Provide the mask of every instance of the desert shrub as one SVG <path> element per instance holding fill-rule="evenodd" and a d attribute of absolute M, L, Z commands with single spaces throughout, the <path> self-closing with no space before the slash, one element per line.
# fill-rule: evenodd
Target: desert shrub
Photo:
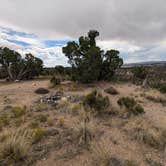
<path fill-rule="evenodd" d="M 153 88 L 157 89 L 162 93 L 166 93 L 166 83 L 160 83 L 156 82 L 158 83 L 154 82 L 156 83 L 151 83 L 150 87 L 151 86 Z"/>
<path fill-rule="evenodd" d="M 124 97 L 120 98 L 117 102 L 121 107 L 124 106 L 129 112 L 134 114 L 135 115 L 141 114 L 144 113 L 144 109 L 139 103 L 138 105 L 134 98 L 128 97 Z"/>
<path fill-rule="evenodd" d="M 164 84 L 165 83 L 161 84 L 160 89 L 159 89 L 161 93 L 166 93 L 166 83 Z"/>
<path fill-rule="evenodd" d="M 37 119 L 41 122 L 43 123 L 47 121 L 47 115 L 40 114 Z"/>
<path fill-rule="evenodd" d="M 10 161 L 17 162 L 18 162 L 26 159 L 29 154 L 31 150 L 31 135 L 32 137 L 30 130 L 24 129 L 18 129 L 20 130 L 12 131 L 8 131 L 3 134 L 1 134 L 0 138 L 4 138 L 0 145 L 0 164 L 1 166 L 1 161 L 5 162 L 6 166 L 7 165 L 12 162 Z"/>
<path fill-rule="evenodd" d="M 35 93 L 38 94 L 45 94 L 49 93 L 49 90 L 45 88 L 39 88 L 35 90 Z"/>
<path fill-rule="evenodd" d="M 10 116 L 6 114 L 3 114 L 0 118 L 0 127 L 2 127 L 8 125 L 9 125 L 10 120 Z"/>
<path fill-rule="evenodd" d="M 53 76 L 50 81 L 51 85 L 54 87 L 58 85 L 60 85 L 61 81 L 60 78 L 58 78 L 54 76 Z"/>
<path fill-rule="evenodd" d="M 35 121 L 33 121 L 29 124 L 30 128 L 35 129 L 33 128 L 38 128 L 39 126 L 39 122 Z"/>
<path fill-rule="evenodd" d="M 104 97 L 99 93 L 95 90 L 94 89 L 91 93 L 86 96 L 85 97 L 83 101 L 83 104 L 85 108 L 89 107 L 97 113 L 101 113 L 105 111 L 106 111 L 106 110 L 109 106 L 110 104 L 109 99 L 108 97 Z"/>
<path fill-rule="evenodd" d="M 138 66 L 140 67 L 135 67 L 132 71 L 135 78 L 144 79 L 146 78 L 147 72 L 146 68 L 142 66 Z"/>
<path fill-rule="evenodd" d="M 18 106 L 15 107 L 14 108 L 13 106 L 12 111 L 14 118 L 17 118 L 23 116 L 26 112 L 26 108 L 22 108 Z"/>
<path fill-rule="evenodd" d="M 47 109 L 47 105 L 43 103 L 39 103 L 35 106 L 35 110 L 38 112 L 43 111 Z"/>
<path fill-rule="evenodd" d="M 34 144 L 35 143 L 40 142 L 45 135 L 45 131 L 41 128 L 35 128 L 37 129 L 33 129 L 32 133 L 33 139 Z"/>

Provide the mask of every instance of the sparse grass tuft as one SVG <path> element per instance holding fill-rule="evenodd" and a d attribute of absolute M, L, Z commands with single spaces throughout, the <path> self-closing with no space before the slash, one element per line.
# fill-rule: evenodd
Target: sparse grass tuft
<path fill-rule="evenodd" d="M 15 107 L 14 108 L 13 106 L 12 111 L 14 118 L 17 118 L 22 116 L 26 113 L 26 109 L 24 106 L 23 108 L 18 106 Z"/>
<path fill-rule="evenodd" d="M 0 127 L 6 126 L 9 125 L 10 121 L 10 116 L 6 114 L 3 114 L 0 118 Z"/>
<path fill-rule="evenodd" d="M 32 134 L 34 143 L 40 142 L 45 135 L 45 133 L 44 129 L 40 128 L 35 128 L 34 130 L 33 128 Z"/>
<path fill-rule="evenodd" d="M 37 119 L 42 123 L 45 123 L 47 120 L 47 115 L 41 114 L 40 114 Z"/>
<path fill-rule="evenodd" d="M 30 128 L 34 129 L 39 127 L 39 122 L 35 121 L 32 121 L 29 126 L 30 126 Z"/>
<path fill-rule="evenodd" d="M 47 108 L 46 104 L 42 103 L 38 103 L 35 107 L 35 110 L 38 112 L 46 110 Z"/>

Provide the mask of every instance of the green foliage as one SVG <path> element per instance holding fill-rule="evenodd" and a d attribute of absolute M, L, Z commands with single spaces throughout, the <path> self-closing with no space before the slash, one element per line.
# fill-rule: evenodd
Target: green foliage
<path fill-rule="evenodd" d="M 37 129 L 33 129 L 32 134 L 33 132 L 32 136 L 33 134 L 33 139 L 35 143 L 40 142 L 45 135 L 45 131 L 41 128 L 35 128 Z"/>
<path fill-rule="evenodd" d="M 104 97 L 99 93 L 95 90 L 93 91 L 85 97 L 85 98 L 83 102 L 84 107 L 90 107 L 90 108 L 98 113 L 102 113 L 103 112 L 108 108 L 110 104 L 109 99 L 108 97 Z"/>
<path fill-rule="evenodd" d="M 60 78 L 58 78 L 54 76 L 53 76 L 50 81 L 51 85 L 54 87 L 58 85 L 60 85 L 61 81 Z"/>
<path fill-rule="evenodd" d="M 13 50 L 8 49 L 10 48 L 4 47 L 6 48 L 0 48 L 0 63 L 4 69 L 8 76 L 9 80 L 15 80 L 28 79 L 32 78 L 32 77 L 40 74 L 43 68 L 43 64 L 42 60 L 36 57 L 35 57 L 31 54 L 26 54 L 24 59 L 18 52 L 17 52 Z"/>
<path fill-rule="evenodd" d="M 132 72 L 133 72 L 135 78 L 144 79 L 145 79 L 147 75 L 147 71 L 145 67 L 141 66 L 137 67 L 135 67 Z"/>
<path fill-rule="evenodd" d="M 47 121 L 47 115 L 40 114 L 38 117 L 38 120 L 43 123 Z"/>
<path fill-rule="evenodd" d="M 35 108 L 36 111 L 38 112 L 46 110 L 47 108 L 46 104 L 42 103 L 38 103 Z"/>
<path fill-rule="evenodd" d="M 0 118 L 0 127 L 2 127 L 8 125 L 9 125 L 10 119 L 9 115 L 5 114 L 3 114 Z"/>
<path fill-rule="evenodd" d="M 45 88 L 39 88 L 35 90 L 35 93 L 38 94 L 45 94 L 49 93 L 49 90 Z"/>
<path fill-rule="evenodd" d="M 157 89 L 162 93 L 166 93 L 166 83 L 151 83 L 151 87 Z"/>
<path fill-rule="evenodd" d="M 87 37 L 80 36 L 78 45 L 75 41 L 71 42 L 68 42 L 67 46 L 63 47 L 63 49 L 62 50 L 66 57 L 68 57 L 70 63 L 72 67 L 72 80 L 77 81 L 85 83 L 89 83 L 94 81 L 106 79 L 104 80 L 110 80 L 114 73 L 117 68 L 120 68 L 123 63 L 123 60 L 118 56 L 120 51 L 112 50 L 107 51 L 104 55 L 104 51 L 98 47 L 97 48 L 95 39 L 99 34 L 100 33 L 94 30 L 90 30 Z"/>
<path fill-rule="evenodd" d="M 39 122 L 35 121 L 32 121 L 29 126 L 33 129 L 34 129 L 39 127 Z"/>
<path fill-rule="evenodd" d="M 14 116 L 14 118 L 17 118 L 23 116 L 26 112 L 26 108 L 22 108 L 18 106 L 12 108 L 12 112 Z"/>
<path fill-rule="evenodd" d="M 144 113 L 144 109 L 141 105 L 137 104 L 137 102 L 133 99 L 135 98 L 127 97 L 123 97 L 119 99 L 117 103 L 122 107 L 123 106 L 125 106 L 129 112 L 130 113 L 134 114 L 135 115 L 141 114 Z"/>

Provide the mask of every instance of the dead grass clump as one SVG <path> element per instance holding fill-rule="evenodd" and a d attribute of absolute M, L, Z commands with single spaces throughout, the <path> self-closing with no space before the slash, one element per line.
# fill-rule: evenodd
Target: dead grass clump
<path fill-rule="evenodd" d="M 12 162 L 18 162 L 26 159 L 28 156 L 31 150 L 31 141 L 32 135 L 31 131 L 27 129 L 22 129 L 22 128 L 15 131 L 6 131 L 1 134 L 0 137 L 1 142 L 0 147 L 0 163 L 3 163 L 8 164 Z"/>
<path fill-rule="evenodd" d="M 97 166 L 110 166 L 111 154 L 111 149 L 110 149 L 108 140 L 104 139 L 99 142 L 92 142 L 91 145 L 92 161 L 92 165 Z"/>
<path fill-rule="evenodd" d="M 135 140 L 136 138 L 136 140 L 144 143 L 150 146 L 158 149 L 161 148 L 162 144 L 162 142 L 160 142 L 160 133 L 153 129 L 147 129 L 147 130 L 140 128 L 135 128 L 134 131 L 133 136 Z"/>
<path fill-rule="evenodd" d="M 97 129 L 96 125 L 97 126 L 94 120 L 90 119 L 89 115 L 85 115 L 84 117 L 81 117 L 81 121 L 79 118 L 78 121 L 75 123 L 74 124 L 73 128 L 72 126 L 73 140 L 74 138 L 79 145 L 87 146 L 88 147 L 89 146 L 91 141 L 93 140 L 98 132 L 97 133 Z"/>
<path fill-rule="evenodd" d="M 156 103 L 160 103 L 164 106 L 166 106 L 166 99 L 161 97 L 156 97 L 148 95 L 147 94 L 146 99 L 147 99 Z"/>

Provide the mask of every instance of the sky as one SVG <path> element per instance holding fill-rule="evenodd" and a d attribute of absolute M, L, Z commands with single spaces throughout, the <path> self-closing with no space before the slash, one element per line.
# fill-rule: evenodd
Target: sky
<path fill-rule="evenodd" d="M 100 35 L 97 39 L 97 45 L 105 50 L 112 49 L 116 49 L 120 51 L 120 55 L 124 60 L 125 63 L 131 63 L 149 61 L 166 61 L 166 0 L 0 0 L 0 47 L 6 46 L 17 51 L 23 55 L 30 52 L 44 61 L 44 65 L 50 67 L 61 65 L 68 66 L 68 61 L 62 52 L 62 47 L 66 45 L 67 42 L 77 40 L 79 36 L 86 35 L 91 28 L 99 31 Z"/>

